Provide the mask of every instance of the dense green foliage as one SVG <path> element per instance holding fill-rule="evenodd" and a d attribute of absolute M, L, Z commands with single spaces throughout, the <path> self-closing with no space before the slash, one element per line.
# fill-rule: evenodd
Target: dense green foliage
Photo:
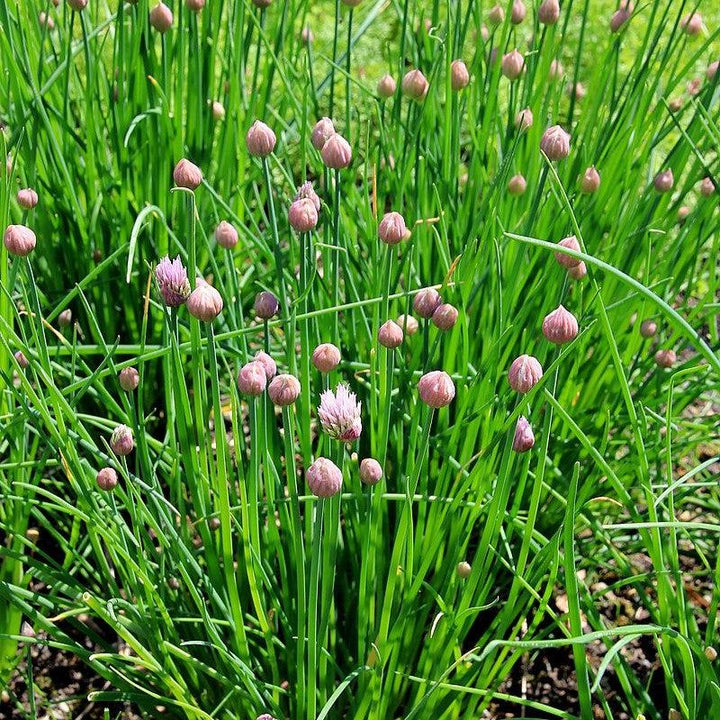
<path fill-rule="evenodd" d="M 29 642 L 72 651 L 111 685 L 92 697 L 102 705 L 126 700 L 147 717 L 234 718 L 458 719 L 476 717 L 497 704 L 526 717 L 666 717 L 672 707 L 687 719 L 720 717 L 720 685 L 710 646 L 717 645 L 720 445 L 718 441 L 720 73 L 705 73 L 719 53 L 720 18 L 707 16 L 700 35 L 688 36 L 681 20 L 694 6 L 681 0 L 643 2 L 617 34 L 609 32 L 609 3 L 564 0 L 556 25 L 543 25 L 531 0 L 523 24 L 506 21 L 483 32 L 490 7 L 475 1 L 366 0 L 353 9 L 339 2 L 277 1 L 262 10 L 245 0 L 212 0 L 197 14 L 173 0 L 174 26 L 162 35 L 149 25 L 150 4 L 92 0 L 83 12 L 39 0 L 0 3 L 0 111 L 9 166 L 0 183 L 1 228 L 22 223 L 37 233 L 37 248 L 25 259 L 0 248 L 0 680 L 8 683 Z M 217 288 L 225 307 L 212 324 L 165 307 L 152 271 L 168 253 Z M 262 348 L 301 382 L 300 398 L 282 409 L 237 391 L 237 372 Z M 378 327 L 413 311 L 414 296 L 429 285 L 460 310 L 458 323 L 445 333 L 424 319 L 396 350 L 378 344 Z M 523 695 L 516 681 L 521 665 L 552 652 L 573 668 L 577 692 L 546 706 Z M 333 440 L 317 423 L 320 393 L 346 381 L 362 404 L 363 434 L 352 444 Z M 310 141 L 312 127 L 327 115 L 353 148 L 350 167 L 330 171 Z M 312 181 L 322 202 L 318 227 L 308 234 L 292 231 L 286 211 L 303 182 Z M 319 455 L 332 459 L 344 471 L 342 492 L 323 501 L 308 491 L 305 472 Z M 430 369 L 450 373 L 457 392 L 451 404 L 433 411 L 418 397 L 418 379 Z M 580 333 L 568 344 L 554 346 L 542 336 L 542 320 L 561 303 L 579 320 Z M 524 352 L 538 358 L 545 374 L 526 396 L 510 389 L 507 368 Z M 577 235 L 588 276 L 574 281 L 553 256 L 558 240 Z M 267 159 L 249 155 L 244 135 L 257 118 L 273 128 L 278 144 Z M 544 131 L 559 124 L 571 134 L 569 157 L 553 163 L 539 149 Z M 379 242 L 378 221 L 390 210 L 401 212 L 412 234 L 397 246 Z M 205 179 L 195 192 L 173 187 L 173 167 L 183 157 L 201 167 Z M 310 355 L 321 341 L 339 346 L 343 362 L 327 376 L 314 369 Z M 401 95 L 400 80 L 413 67 L 430 81 L 426 97 L 417 103 Z M 254 317 L 253 299 L 263 289 L 281 298 L 281 314 L 266 323 Z M 525 73 L 511 83 L 493 59 L 517 48 L 525 55 Z M 512 450 L 514 427 L 521 414 L 534 426 L 535 446 L 523 455 Z M 131 427 L 136 448 L 123 458 L 109 448 L 117 424 Z M 374 487 L 361 484 L 358 457 L 379 459 L 385 475 Z M 222 219 L 234 224 L 241 239 L 231 251 L 216 244 L 213 231 Z M 459 92 L 451 90 L 451 62 L 463 58 L 472 80 Z M 109 465 L 120 477 L 112 493 L 97 488 L 96 473 Z M 128 366 L 139 370 L 138 390 L 123 392 L 117 374 Z M 601 173 L 597 192 L 581 193 L 580 179 L 591 164 Z M 398 81 L 393 98 L 379 99 L 375 84 L 387 72 Z M 20 208 L 15 193 L 26 186 L 38 191 L 37 208 Z M 672 191 L 657 193 L 652 179 L 669 167 L 675 176 Z M 528 184 L 522 195 L 508 194 L 508 180 L 520 172 Z M 517 129 L 515 115 L 528 106 L 535 117 L 530 129 Z M 669 370 L 655 364 L 658 349 L 678 354 Z M 651 660 L 643 667 L 626 652 L 642 643 Z M 632 598 L 633 613 L 614 612 L 620 596 Z M 644 319 L 658 326 L 653 338 L 638 331 Z M 10 694 L 7 707 L 35 716 Z M 550 77 L 555 58 L 565 66 L 560 78 Z M 310 45 L 300 37 L 306 25 L 316 34 Z M 37 22 L 40 11 L 54 18 L 54 27 Z M 707 176 L 715 192 L 698 191 Z M 19 633 L 25 619 L 36 635 Z M 567 93 L 579 81 L 587 93 Z"/>

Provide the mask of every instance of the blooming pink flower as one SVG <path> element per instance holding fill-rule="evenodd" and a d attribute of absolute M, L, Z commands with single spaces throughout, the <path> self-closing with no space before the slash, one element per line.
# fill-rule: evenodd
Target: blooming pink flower
<path fill-rule="evenodd" d="M 155 276 L 158 283 L 159 289 L 165 303 L 169 307 L 178 307 L 185 303 L 190 294 L 191 290 L 186 269 L 183 265 L 178 255 L 172 262 L 166 255 L 155 268 Z"/>
<path fill-rule="evenodd" d="M 353 441 L 358 439 L 362 430 L 362 424 L 360 416 L 361 408 L 355 393 L 350 392 L 349 387 L 342 383 L 337 386 L 335 393 L 328 389 L 321 396 L 321 403 L 318 409 L 318 416 L 324 430 L 333 438 L 345 441 Z"/>

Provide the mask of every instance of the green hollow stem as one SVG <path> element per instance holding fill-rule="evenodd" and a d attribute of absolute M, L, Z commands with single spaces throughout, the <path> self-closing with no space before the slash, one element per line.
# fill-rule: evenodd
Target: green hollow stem
<path fill-rule="evenodd" d="M 286 318 L 289 310 L 287 294 L 284 275 L 283 262 L 274 201 L 272 182 L 270 171 L 269 163 L 267 158 L 263 158 L 262 162 L 265 180 L 268 207 L 271 223 L 271 227 L 273 243 L 273 250 L 275 259 L 278 290 L 280 296 L 281 316 Z M 288 329 L 289 336 L 286 349 L 287 355 L 288 365 L 290 365 L 291 354 L 294 352 L 294 343 L 291 342 L 293 334 L 290 327 Z"/>
<path fill-rule="evenodd" d="M 306 676 L 306 632 L 307 628 L 306 561 L 305 549 L 302 530 L 302 519 L 298 497 L 298 479 L 295 458 L 294 431 L 294 417 L 292 409 L 286 405 L 282 409 L 286 463 L 286 480 L 292 508 L 292 537 L 296 574 L 297 616 L 296 614 L 297 639 L 295 663 L 297 670 L 297 708 L 305 708 Z"/>
<path fill-rule="evenodd" d="M 333 227 L 332 250 L 331 256 L 332 268 L 331 278 L 332 286 L 331 290 L 333 306 L 337 307 L 341 303 L 339 302 L 340 292 L 340 204 L 341 200 L 340 185 L 340 174 L 339 170 L 335 170 L 334 176 L 335 186 L 335 193 Z M 332 336 L 336 344 L 340 343 L 339 332 L 339 315 L 335 314 L 332 324 Z"/>
<path fill-rule="evenodd" d="M 332 63 L 330 73 L 329 115 L 333 119 L 335 94 L 335 72 L 337 60 L 339 29 L 341 6 L 341 0 L 336 0 L 335 5 L 335 14 L 332 55 Z"/>
<path fill-rule="evenodd" d="M 229 598 L 235 636 L 235 645 L 241 657 L 250 657 L 234 566 L 234 544 L 228 485 L 230 477 L 227 454 L 226 439 L 222 409 L 214 328 L 211 322 L 207 327 L 209 368 L 212 388 L 217 461 L 216 481 L 214 490 L 216 500 L 219 505 L 221 550 L 227 597 Z"/>
<path fill-rule="evenodd" d="M 318 618 L 319 576 L 321 560 L 321 544 L 325 499 L 319 497 L 315 506 L 315 515 L 312 527 L 312 543 L 308 611 L 307 617 L 308 657 L 306 720 L 315 720 L 317 716 L 317 666 L 320 653 L 320 643 L 318 637 Z"/>

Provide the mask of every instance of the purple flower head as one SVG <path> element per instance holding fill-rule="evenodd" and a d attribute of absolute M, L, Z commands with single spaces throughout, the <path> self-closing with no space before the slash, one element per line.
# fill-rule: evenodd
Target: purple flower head
<path fill-rule="evenodd" d="M 318 416 L 324 430 L 333 438 L 344 441 L 353 441 L 358 439 L 362 430 L 362 424 L 360 416 L 361 408 L 360 404 L 357 400 L 355 393 L 350 392 L 349 387 L 342 383 L 337 386 L 335 393 L 330 390 L 323 392 L 321 396 L 321 403 L 318 409 Z"/>
<path fill-rule="evenodd" d="M 161 294 L 166 305 L 170 307 L 179 307 L 186 301 L 189 296 L 191 291 L 186 268 L 183 265 L 178 255 L 172 262 L 167 255 L 158 264 L 155 269 L 155 275 Z"/>

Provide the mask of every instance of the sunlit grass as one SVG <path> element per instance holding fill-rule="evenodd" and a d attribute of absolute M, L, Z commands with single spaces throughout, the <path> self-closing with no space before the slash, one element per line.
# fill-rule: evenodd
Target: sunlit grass
<path fill-rule="evenodd" d="M 705 71 L 720 55 L 720 11 L 704 6 L 701 34 L 689 38 L 680 22 L 693 5 L 675 0 L 641 3 L 619 34 L 608 32 L 613 2 L 564 2 L 556 26 L 540 25 L 531 1 L 523 24 L 505 22 L 486 33 L 489 4 L 365 0 L 352 10 L 342 2 L 208 2 L 198 14 L 174 1 L 172 29 L 161 35 L 148 23 L 148 0 L 119 5 L 93 0 L 83 12 L 37 0 L 0 6 L 0 117 L 9 169 L 0 183 L 1 226 L 26 225 L 38 236 L 34 251 L 21 258 L 20 236 L 7 235 L 0 258 L 0 678 L 8 688 L 0 700 L 23 717 L 36 717 L 10 684 L 32 643 L 72 652 L 109 685 L 90 698 L 116 716 L 123 701 L 144 715 L 195 718 L 461 718 L 489 716 L 580 717 L 712 718 L 720 713 L 717 667 L 718 555 L 719 193 L 702 191 L 705 177 L 718 186 L 719 77 Z M 527 668 L 547 661 L 571 676 L 572 692 L 541 703 L 540 682 Z M 314 125 L 326 115 L 349 144 L 324 154 L 311 142 Z M 541 137 L 554 124 L 570 133 L 569 149 L 553 162 L 540 151 Z M 427 94 L 417 102 L 402 95 L 402 76 L 415 67 L 428 79 Z M 519 48 L 526 71 L 511 83 L 491 59 Z M 253 362 L 261 350 L 294 379 L 274 387 Z M 301 185 L 313 182 L 320 209 L 287 216 Z M 400 212 L 409 231 L 401 241 L 378 223 L 390 211 Z M 472 81 L 458 93 L 451 89 L 451 62 L 463 59 Z M 578 323 L 548 329 L 542 320 L 562 304 Z M 389 72 L 399 88 L 389 100 L 377 96 L 377 82 Z M 537 358 L 522 379 L 508 369 L 521 354 Z M 29 186 L 38 193 L 37 207 L 21 207 L 16 192 Z M 187 269 L 186 279 L 157 264 L 167 255 Z M 653 180 L 672 168 L 673 188 L 658 193 Z M 588 167 L 598 168 L 600 187 L 581 190 Z M 273 130 L 270 136 L 246 138 L 257 119 Z M 238 232 L 219 243 L 214 231 L 223 220 Z M 523 108 L 533 111 L 532 127 L 515 126 Z M 558 240 L 574 235 L 578 241 L 555 257 Z M 39 12 L 50 13 L 54 30 L 39 25 Z M 553 59 L 563 65 L 562 77 L 549 77 Z M 587 91 L 581 98 L 566 91 L 578 81 Z"/>

